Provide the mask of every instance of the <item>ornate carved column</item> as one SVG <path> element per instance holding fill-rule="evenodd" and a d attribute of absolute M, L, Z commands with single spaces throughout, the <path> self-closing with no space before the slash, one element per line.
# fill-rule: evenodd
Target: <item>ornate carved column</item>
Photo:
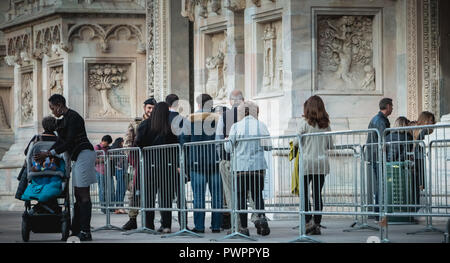
<path fill-rule="evenodd" d="M 168 38 L 169 40 L 170 17 L 169 13 L 170 7 L 170 1 L 160 0 L 147 0 L 147 8 L 153 5 L 153 10 L 146 9 L 149 11 L 153 11 L 153 34 L 152 38 L 153 44 L 153 77 L 149 76 L 149 79 L 153 79 L 153 96 L 159 101 L 163 100 L 168 93 L 170 84 L 169 79 L 170 74 L 169 65 L 170 60 L 169 45 Z M 148 63 L 150 63 L 149 59 Z"/>
<path fill-rule="evenodd" d="M 417 120 L 418 116 L 419 107 L 418 102 L 419 82 L 418 59 L 418 19 L 417 0 L 408 0 L 407 3 L 407 71 L 407 93 L 408 99 L 407 114 L 408 118 L 413 120 Z"/>
<path fill-rule="evenodd" d="M 423 0 L 423 87 L 422 92 L 423 110 L 429 111 L 435 114 L 437 119 L 440 119 L 439 112 L 440 107 L 439 94 L 439 57 L 438 48 L 439 50 L 438 41 L 439 36 L 438 15 L 438 0 Z"/>

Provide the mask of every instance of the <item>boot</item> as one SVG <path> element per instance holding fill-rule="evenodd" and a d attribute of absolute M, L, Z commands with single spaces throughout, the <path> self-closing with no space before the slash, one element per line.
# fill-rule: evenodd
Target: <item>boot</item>
<path fill-rule="evenodd" d="M 261 217 L 255 221 L 255 226 L 257 229 L 257 234 L 260 235 L 265 236 L 270 234 L 270 229 L 268 225 L 267 220 L 265 217 Z"/>
<path fill-rule="evenodd" d="M 145 227 L 149 229 L 153 230 L 155 229 L 154 222 L 154 212 L 152 211 L 148 212 L 144 212 L 146 213 L 146 218 Z"/>
<path fill-rule="evenodd" d="M 137 222 L 136 218 L 130 218 L 128 222 L 122 226 L 122 229 L 126 230 L 126 231 L 134 229 L 137 229 Z"/>
<path fill-rule="evenodd" d="M 80 214 L 79 204 L 80 203 L 76 202 L 74 203 L 73 216 L 71 226 L 72 236 L 76 236 L 80 233 L 80 229 L 79 212 Z"/>
<path fill-rule="evenodd" d="M 79 204 L 80 209 L 79 207 L 80 212 L 79 214 L 80 230 L 81 230 L 80 234 L 84 234 L 82 235 L 88 239 L 85 241 L 90 241 L 89 239 L 91 228 L 90 224 L 91 220 L 92 209 L 92 205 L 91 201 L 87 201 L 89 202 L 83 202 Z M 81 237 L 80 240 L 82 239 Z"/>
<path fill-rule="evenodd" d="M 226 230 L 231 228 L 231 217 L 230 213 L 223 213 L 222 229 Z"/>

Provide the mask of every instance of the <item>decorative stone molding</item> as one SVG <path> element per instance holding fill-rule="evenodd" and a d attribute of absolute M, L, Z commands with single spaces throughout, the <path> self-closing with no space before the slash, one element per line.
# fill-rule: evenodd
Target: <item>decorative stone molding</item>
<path fill-rule="evenodd" d="M 423 0 L 423 84 L 422 96 L 423 100 L 423 109 L 434 113 L 437 119 L 440 119 L 439 112 L 440 112 L 439 107 L 440 100 L 439 99 L 439 69 L 438 38 L 439 34 L 438 21 L 438 0 Z"/>
<path fill-rule="evenodd" d="M 407 36 L 407 59 L 408 57 L 407 66 L 407 93 L 408 98 L 407 115 L 409 119 L 416 120 L 418 117 L 418 61 L 417 52 L 418 54 L 417 16 L 417 0 L 408 0 L 407 3 L 407 29 L 408 27 Z"/>
<path fill-rule="evenodd" d="M 147 97 L 154 97 L 155 93 L 154 71 L 155 65 L 154 61 L 155 53 L 155 40 L 154 42 L 155 36 L 154 37 L 155 26 L 154 13 L 155 5 L 153 0 L 146 0 L 146 13 L 147 11 L 146 17 L 147 39 Z"/>
<path fill-rule="evenodd" d="M 88 88 L 91 90 L 97 90 L 100 94 L 101 101 L 103 108 L 98 112 L 95 117 L 101 118 L 120 117 L 124 115 L 112 107 L 108 95 L 108 93 L 116 89 L 121 88 L 122 84 L 128 79 L 125 74 L 127 71 L 127 67 L 123 64 L 90 64 L 88 71 Z"/>
<path fill-rule="evenodd" d="M 21 65 L 25 64 L 30 62 L 30 56 L 32 49 L 32 36 L 30 31 L 29 33 L 25 33 L 10 37 L 6 39 L 7 45 L 7 51 L 6 62 L 10 65 L 16 64 Z"/>
<path fill-rule="evenodd" d="M 224 5 L 223 7 L 234 12 L 240 11 L 245 9 L 246 7 L 246 1 L 244 0 L 226 0 L 224 1 Z"/>
<path fill-rule="evenodd" d="M 21 115 L 21 123 L 24 124 L 29 124 L 30 120 L 31 122 L 33 118 L 33 95 L 32 91 L 33 83 L 33 72 L 29 72 L 25 73 L 21 73 L 21 95 L 20 99 L 21 105 L 20 104 Z"/>
<path fill-rule="evenodd" d="M 261 5 L 261 0 L 252 0 L 253 4 L 258 7 L 262 6 Z M 266 0 L 266 2 L 270 1 L 270 2 L 274 3 L 277 1 L 275 0 Z"/>
<path fill-rule="evenodd" d="M 62 49 L 67 51 L 70 49 L 65 48 L 65 44 L 63 44 L 62 40 L 61 29 L 61 25 L 58 24 L 35 31 L 35 37 L 34 44 L 33 57 L 37 59 L 42 59 L 44 54 L 48 56 L 54 54 L 59 57 Z"/>
<path fill-rule="evenodd" d="M 154 36 L 153 34 L 154 52 L 153 60 L 154 66 L 154 91 L 153 96 L 159 101 L 164 100 L 165 96 L 169 94 L 169 65 L 170 61 L 169 44 L 169 18 L 170 20 L 168 1 L 162 0 L 154 0 L 154 20 Z"/>
<path fill-rule="evenodd" d="M 135 37 L 138 41 L 136 52 L 142 54 L 146 52 L 146 47 L 143 34 L 142 35 L 141 25 L 119 24 L 97 24 L 87 23 L 85 24 L 80 24 L 72 25 L 69 30 L 68 35 L 68 49 L 72 51 L 72 41 L 75 39 L 87 40 L 91 40 L 98 39 L 100 43 L 100 48 L 103 53 L 108 53 L 110 50 L 110 43 L 109 43 L 111 39 L 118 39 L 118 32 L 121 30 L 126 30 L 128 35 L 127 38 L 129 40 Z M 89 39 L 84 39 L 82 33 L 87 30 L 89 31 Z"/>
<path fill-rule="evenodd" d="M 187 17 L 193 22 L 199 17 L 205 18 L 222 15 L 221 14 L 222 5 L 221 0 L 182 0 L 182 16 Z M 227 2 L 226 4 L 228 7 L 228 2 L 236 2 L 236 4 L 230 3 L 233 9 L 236 6 L 237 2 L 246 2 L 243 0 L 224 0 Z"/>
<path fill-rule="evenodd" d="M 6 20 L 9 21 L 22 16 L 31 15 L 37 13 L 50 6 L 53 6 L 59 0 L 10 0 L 10 9 L 7 13 L 6 16 Z"/>

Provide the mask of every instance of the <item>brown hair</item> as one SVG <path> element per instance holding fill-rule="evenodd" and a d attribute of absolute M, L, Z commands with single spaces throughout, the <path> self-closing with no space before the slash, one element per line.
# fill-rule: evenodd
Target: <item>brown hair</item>
<path fill-rule="evenodd" d="M 308 124 L 314 127 L 318 125 L 320 129 L 324 129 L 329 127 L 330 123 L 329 116 L 325 109 L 325 107 L 323 101 L 320 97 L 316 95 L 309 98 L 304 104 L 304 113 L 303 117 L 307 120 Z"/>
<path fill-rule="evenodd" d="M 433 113 L 426 111 L 425 111 L 420 114 L 416 125 L 418 126 L 433 125 L 437 122 L 435 122 L 435 117 Z M 419 128 L 418 130 L 414 130 L 414 138 L 416 138 L 417 139 L 421 131 Z M 432 133 L 432 130 L 431 131 Z"/>
<path fill-rule="evenodd" d="M 401 116 L 397 118 L 394 125 L 396 127 L 405 127 L 409 126 L 410 122 L 406 117 L 402 116 Z"/>

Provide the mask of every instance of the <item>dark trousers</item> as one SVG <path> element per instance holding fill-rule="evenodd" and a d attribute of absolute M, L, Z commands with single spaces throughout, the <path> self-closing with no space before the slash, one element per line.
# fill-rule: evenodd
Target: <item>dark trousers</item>
<path fill-rule="evenodd" d="M 159 208 L 172 208 L 172 202 L 174 198 L 174 182 L 172 178 L 168 178 L 169 174 L 165 173 L 159 173 L 153 174 L 152 172 L 146 179 L 145 185 L 146 195 L 146 208 L 155 208 L 156 195 L 158 194 L 158 198 Z M 161 217 L 161 226 L 164 228 L 171 228 L 172 218 L 172 211 L 160 211 Z M 154 230 L 154 211 L 146 211 L 146 227 Z"/>
<path fill-rule="evenodd" d="M 251 195 L 251 196 L 254 201 L 256 210 L 264 210 L 264 202 L 262 192 L 264 189 L 264 180 L 265 170 L 260 171 L 240 172 L 237 173 L 237 190 L 236 188 L 237 196 L 237 202 L 239 210 L 247 210 L 247 194 L 249 190 Z M 242 228 L 247 228 L 248 224 L 247 213 L 239 213 Z M 257 215 L 260 217 L 264 216 L 264 212 Z"/>
<path fill-rule="evenodd" d="M 379 170 L 379 163 L 375 162 L 373 162 L 371 163 L 372 169 L 372 185 L 374 197 L 375 198 L 374 203 L 376 205 L 374 209 L 374 212 L 379 212 L 379 179 L 381 176 L 381 174 Z"/>
<path fill-rule="evenodd" d="M 312 192 L 314 203 L 314 211 L 322 211 L 323 205 L 322 191 L 324 184 L 325 179 L 325 175 L 321 174 L 322 175 L 310 175 L 304 176 L 304 184 L 305 200 L 304 198 L 305 204 L 305 211 L 311 211 L 309 199 L 309 186 L 312 181 Z M 320 224 L 323 215 L 314 215 L 314 224 Z M 313 215 L 306 215 L 305 218 L 307 223 L 311 221 Z"/>

